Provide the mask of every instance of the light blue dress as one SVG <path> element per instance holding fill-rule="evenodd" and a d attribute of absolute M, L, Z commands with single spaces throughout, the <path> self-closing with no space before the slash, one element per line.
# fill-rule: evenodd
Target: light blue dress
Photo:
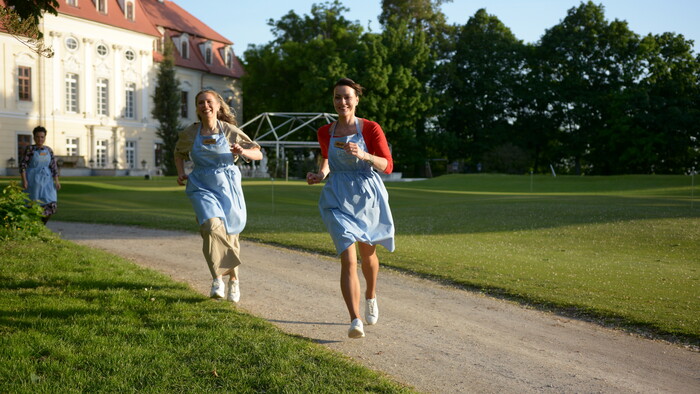
<path fill-rule="evenodd" d="M 331 128 L 331 136 L 328 151 L 328 159 L 330 170 L 330 176 L 323 188 L 319 202 L 319 207 L 322 218 L 332 238 L 338 255 L 357 241 L 372 245 L 381 245 L 391 252 L 395 250 L 394 235 L 394 225 L 389 203 L 388 193 L 379 175 L 369 164 L 345 152 L 342 147 L 346 142 L 355 142 L 363 150 L 367 150 L 360 128 L 359 123 L 356 118 L 357 133 L 349 136 L 335 137 L 335 123 Z"/>
<path fill-rule="evenodd" d="M 189 174 L 186 189 L 186 193 L 191 202 L 200 225 L 208 219 L 220 217 L 225 225 L 228 234 L 240 234 L 245 226 L 247 218 L 246 207 L 241 185 L 241 172 L 235 164 L 228 140 L 223 132 L 220 121 L 218 123 L 219 133 L 209 136 L 202 136 L 200 125 L 190 153 L 194 166 L 193 171 Z"/>
<path fill-rule="evenodd" d="M 38 201 L 43 206 L 47 204 L 57 202 L 57 194 L 50 168 L 51 156 L 49 149 L 45 147 L 35 149 L 31 158 L 27 166 L 26 173 L 28 184 L 27 192 L 30 200 Z"/>

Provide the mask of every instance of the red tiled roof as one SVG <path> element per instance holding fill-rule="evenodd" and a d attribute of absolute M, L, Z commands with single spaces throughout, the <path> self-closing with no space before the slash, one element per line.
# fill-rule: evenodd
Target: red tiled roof
<path fill-rule="evenodd" d="M 66 0 L 59 0 L 58 13 L 85 19 L 154 36 L 161 37 L 158 26 L 165 28 L 165 38 L 179 37 L 183 32 L 188 34 L 190 48 L 188 60 L 180 56 L 179 47 L 174 51 L 175 65 L 223 76 L 238 78 L 242 77 L 245 72 L 238 58 L 234 54 L 232 67 L 228 68 L 225 62 L 224 49 L 233 43 L 187 12 L 171 1 L 165 0 L 134 0 L 135 8 L 134 21 L 129 21 L 117 0 L 107 0 L 107 14 L 100 13 L 92 0 L 78 0 L 79 7 L 75 7 L 67 4 Z M 211 40 L 212 46 L 212 64 L 206 64 L 199 45 Z M 155 62 L 160 62 L 163 58 L 162 54 L 154 51 L 153 58 Z M 0 4 L 4 5 L 4 1 L 0 0 Z"/>
<path fill-rule="evenodd" d="M 233 43 L 212 29 L 207 25 L 180 7 L 174 2 L 166 0 L 161 1 L 155 0 L 141 0 L 142 5 L 147 13 L 151 16 L 151 20 L 155 25 L 196 36 L 203 37 L 230 45 L 234 44 Z"/>
<path fill-rule="evenodd" d="M 176 47 L 174 53 L 175 65 L 207 72 L 218 75 L 227 76 L 234 78 L 239 78 L 243 76 L 244 72 L 243 66 L 235 55 L 233 57 L 233 67 L 229 69 L 225 64 L 225 60 L 223 56 L 223 50 L 227 45 L 212 40 L 212 64 L 207 65 L 199 45 L 210 41 L 204 38 L 193 36 L 188 36 L 189 48 L 189 58 L 185 59 L 181 55 L 179 48 Z M 180 36 L 182 32 L 166 29 L 166 37 L 171 38 Z"/>
<path fill-rule="evenodd" d="M 57 10 L 59 13 L 89 20 L 104 24 L 150 35 L 160 37 L 161 35 L 147 15 L 141 5 L 142 1 L 134 0 L 134 21 L 131 21 L 126 18 L 124 11 L 117 0 L 107 0 L 107 13 L 103 14 L 97 11 L 97 8 L 92 0 L 80 0 L 77 7 L 73 6 L 67 4 L 66 0 L 59 0 L 59 6 Z"/>
<path fill-rule="evenodd" d="M 179 37 L 184 33 L 188 34 L 190 49 L 188 59 L 182 58 L 178 47 L 174 52 L 176 66 L 184 67 L 207 72 L 218 75 L 227 76 L 234 78 L 239 78 L 243 76 L 244 72 L 243 66 L 234 54 L 232 68 L 226 67 L 222 51 L 227 46 L 231 46 L 233 43 L 187 12 L 170 0 L 141 0 L 144 9 L 155 25 L 165 28 L 165 34 L 167 38 Z M 206 64 L 199 45 L 208 41 L 212 41 L 212 64 Z M 159 61 L 159 57 L 154 55 L 154 60 Z"/>

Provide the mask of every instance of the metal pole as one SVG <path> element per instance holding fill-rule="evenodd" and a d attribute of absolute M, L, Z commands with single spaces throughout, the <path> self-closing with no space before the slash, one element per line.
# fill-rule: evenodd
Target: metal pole
<path fill-rule="evenodd" d="M 691 173 L 691 210 L 694 209 L 694 178 L 695 172 L 694 167 Z"/>
<path fill-rule="evenodd" d="M 271 184 L 271 192 L 272 210 L 273 215 L 275 212 L 275 208 L 274 189 L 274 177 L 272 177 L 270 178 Z"/>

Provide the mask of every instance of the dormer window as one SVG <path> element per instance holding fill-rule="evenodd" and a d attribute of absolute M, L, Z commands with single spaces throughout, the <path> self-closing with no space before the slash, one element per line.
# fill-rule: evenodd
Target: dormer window
<path fill-rule="evenodd" d="M 189 42 L 188 37 L 186 34 L 182 34 L 180 38 L 180 42 L 179 44 L 181 57 L 185 59 L 189 59 Z"/>
<path fill-rule="evenodd" d="M 209 65 L 212 64 L 213 59 L 212 56 L 212 42 L 210 41 L 206 41 L 199 46 L 205 61 L 205 63 Z"/>
<path fill-rule="evenodd" d="M 127 20 L 132 21 L 134 21 L 134 4 L 131 0 L 126 3 L 125 12 Z"/>
<path fill-rule="evenodd" d="M 199 45 L 199 50 L 202 51 L 202 58 L 203 56 L 205 64 L 210 64 L 214 61 L 213 56 L 213 52 L 211 46 L 211 41 L 207 41 L 200 44 Z"/>
<path fill-rule="evenodd" d="M 231 48 L 226 48 L 225 52 L 226 66 L 226 67 L 230 69 L 233 68 L 233 52 Z"/>
<path fill-rule="evenodd" d="M 107 14 L 107 0 L 94 0 L 98 12 L 99 12 L 103 14 Z"/>

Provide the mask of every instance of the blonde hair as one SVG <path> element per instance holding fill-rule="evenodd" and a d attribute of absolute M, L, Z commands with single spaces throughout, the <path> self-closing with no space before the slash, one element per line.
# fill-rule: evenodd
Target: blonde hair
<path fill-rule="evenodd" d="M 200 95 L 207 93 L 212 94 L 220 104 L 220 108 L 217 114 L 217 119 L 224 121 L 233 125 L 237 125 L 236 119 L 234 114 L 231 110 L 229 106 L 218 92 L 210 89 L 204 89 L 197 93 L 195 97 L 195 106 L 197 106 L 197 102 Z M 202 120 L 198 113 L 197 116 L 201 123 Z"/>

